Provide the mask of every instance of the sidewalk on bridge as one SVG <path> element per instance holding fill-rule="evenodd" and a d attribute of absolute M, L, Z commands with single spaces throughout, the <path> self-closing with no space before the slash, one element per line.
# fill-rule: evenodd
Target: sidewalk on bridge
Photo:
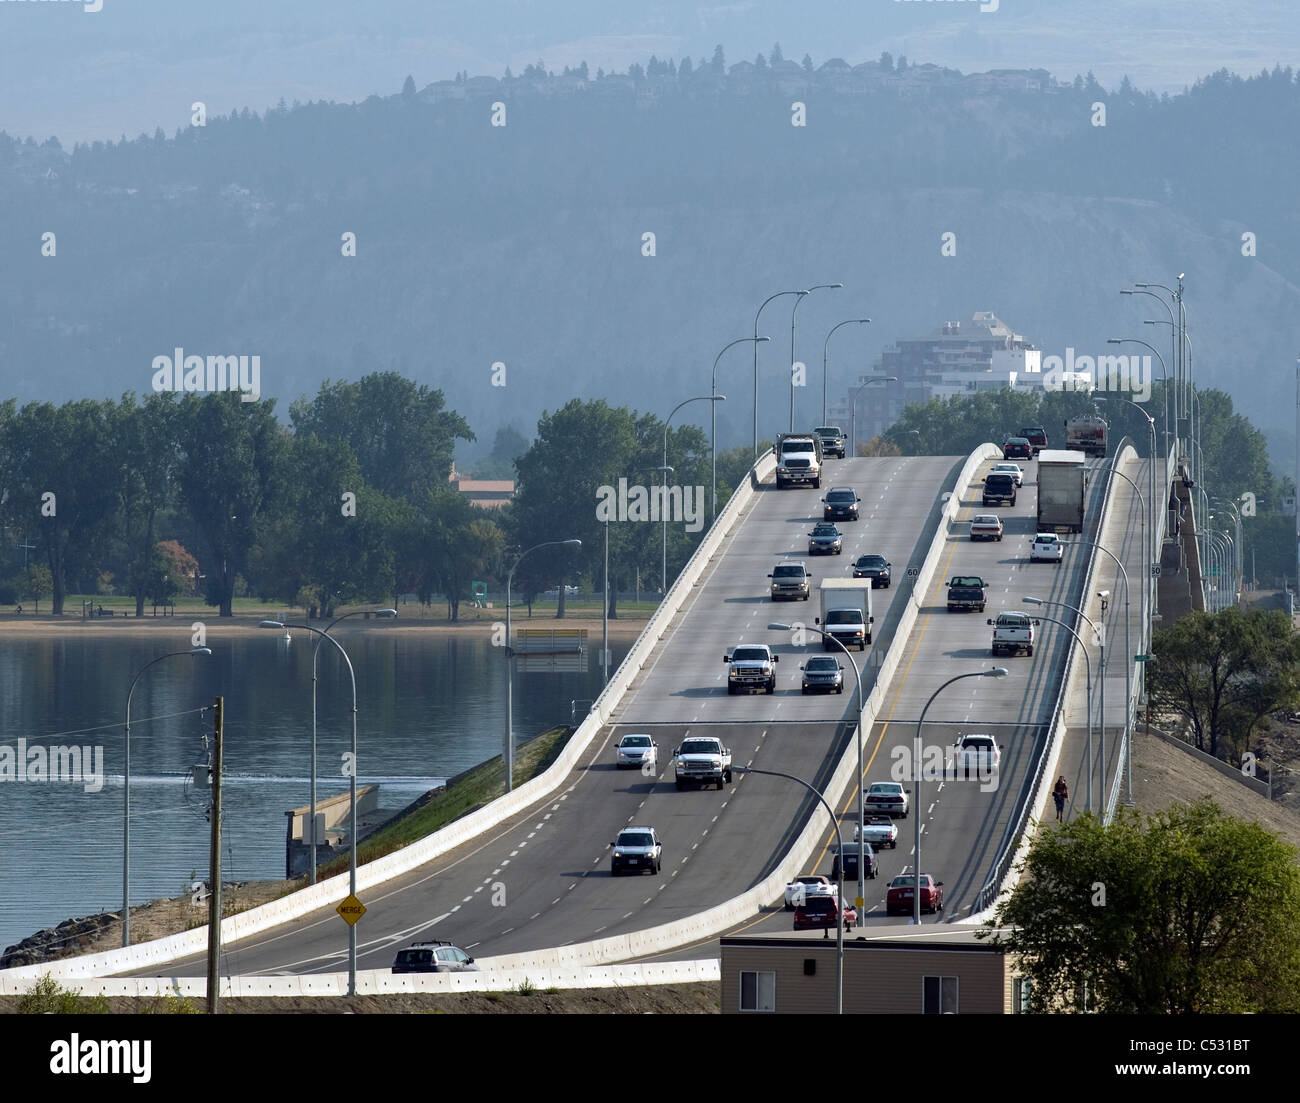
<path fill-rule="evenodd" d="M 1099 591 L 1109 591 L 1106 633 L 1104 764 L 1100 655 L 1086 622 L 1081 621 L 1077 632 L 1088 645 L 1093 677 L 1092 720 L 1093 811 L 1100 815 L 1104 812 L 1120 757 L 1124 727 L 1125 657 L 1145 653 L 1147 645 L 1143 622 L 1143 588 L 1149 581 L 1149 554 L 1145 554 L 1149 463 L 1128 451 L 1117 469 L 1140 488 L 1142 501 L 1126 479 L 1116 477 L 1098 542 L 1120 560 L 1129 580 L 1128 630 L 1130 651 L 1125 646 L 1124 579 L 1113 558 L 1086 546 L 1067 549 L 1067 554 L 1095 554 L 1098 560 L 1082 610 L 1095 624 L 1101 624 Z M 1088 712 L 1085 668 L 1080 670 L 1066 702 L 1066 732 L 1055 774 L 1066 777 L 1071 796 L 1066 818 L 1087 809 Z M 1131 680 L 1135 697 L 1141 695 L 1142 663 L 1132 663 Z M 1039 819 L 1055 820 L 1055 812 L 1050 795 L 1039 812 Z M 1164 502 L 1160 486 L 1160 462 L 1156 461 L 1156 502 Z M 1158 529 L 1162 525 L 1163 511 L 1157 507 L 1153 520 Z M 1093 478 L 1107 478 L 1106 467 L 1094 471 Z M 1072 619 L 1067 610 L 1057 610 L 1062 620 Z M 1126 794 L 1121 780 L 1121 801 Z"/>

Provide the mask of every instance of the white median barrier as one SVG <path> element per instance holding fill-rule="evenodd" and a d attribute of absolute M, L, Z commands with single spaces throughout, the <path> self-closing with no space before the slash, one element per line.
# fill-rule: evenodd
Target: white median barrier
<path fill-rule="evenodd" d="M 359 894 L 428 862 L 491 829 L 562 787 L 653 651 L 687 596 L 691 593 L 725 539 L 738 524 L 763 481 L 775 470 L 776 461 L 770 452 L 762 456 L 726 504 L 608 684 L 552 765 L 539 776 L 419 841 L 358 868 L 357 887 Z M 0 979 L 37 977 L 48 973 L 56 977 L 104 976 L 149 967 L 207 951 L 207 925 L 189 931 L 128 947 L 0 971 Z M 349 893 L 349 873 L 343 873 L 268 903 L 223 920 L 220 939 L 223 947 L 342 901 Z"/>

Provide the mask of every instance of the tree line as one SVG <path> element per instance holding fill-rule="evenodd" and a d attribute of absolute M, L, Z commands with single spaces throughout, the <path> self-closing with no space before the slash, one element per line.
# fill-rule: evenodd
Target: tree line
<path fill-rule="evenodd" d="M 13 553 L 7 571 L 0 570 L 0 603 L 51 598 L 53 614 L 62 615 L 69 593 L 130 595 L 140 616 L 147 605 L 195 594 L 230 617 L 234 598 L 247 596 L 328 612 L 341 603 L 390 600 L 409 592 L 427 604 L 441 594 L 454 620 L 475 579 L 501 587 L 519 552 L 549 540 L 582 539 L 582 548 L 529 555 L 515 576 L 515 592 L 526 599 L 564 580 L 604 585 L 604 526 L 597 509 L 603 488 L 648 488 L 660 480 L 665 432 L 657 417 L 577 399 L 542 417 L 531 445 L 515 430 L 502 430 L 491 460 L 497 471 L 510 459 L 518 474 L 516 501 L 499 510 L 478 509 L 448 483 L 456 443 L 475 439 L 466 419 L 446 407 L 443 394 L 389 371 L 350 382 L 324 382 L 318 394 L 292 403 L 287 427 L 276 418 L 273 401 L 243 402 L 239 393 L 123 395 L 122 399 L 0 405 L 0 516 Z M 678 514 L 669 518 L 667 550 L 671 581 L 709 523 L 708 440 L 701 430 L 685 424 L 668 431 L 670 481 L 683 488 L 700 524 Z M 612 589 L 660 577 L 663 529 L 616 504 L 608 520 Z M 747 449 L 719 457 L 721 503 L 750 464 Z"/>

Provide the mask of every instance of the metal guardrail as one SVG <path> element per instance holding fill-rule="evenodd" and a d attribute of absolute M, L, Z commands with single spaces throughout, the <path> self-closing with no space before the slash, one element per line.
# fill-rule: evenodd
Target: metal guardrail
<path fill-rule="evenodd" d="M 1127 758 L 1130 750 L 1131 740 L 1131 728 L 1129 736 L 1120 741 L 1120 748 L 1115 777 L 1106 804 L 1103 820 L 1103 825 L 1111 824 L 1117 806 Z"/>
<path fill-rule="evenodd" d="M 1054 739 L 1052 733 L 1063 718 L 1068 678 L 1063 675 L 1053 706 L 1050 719 L 1047 724 L 1048 737 L 1041 741 L 1031 777 L 1022 789 L 1017 809 L 1008 823 L 992 866 L 992 870 L 981 889 L 974 910 L 975 914 L 987 910 L 998 898 L 1003 882 L 1007 876 L 1034 807 L 1034 797 L 1041 785 Z M 1102 494 L 1103 510 L 1098 519 L 1096 534 L 1100 537 L 1115 480 L 1110 467 L 1106 466 L 1107 479 Z M 1132 443 L 1126 435 L 1116 446 L 1115 457 L 1119 456 L 1125 447 Z M 1089 555 L 1088 575 L 1094 570 L 1098 555 L 1094 548 Z M 1070 654 L 1077 645 L 1071 640 L 1067 653 L 1067 675 Z"/>

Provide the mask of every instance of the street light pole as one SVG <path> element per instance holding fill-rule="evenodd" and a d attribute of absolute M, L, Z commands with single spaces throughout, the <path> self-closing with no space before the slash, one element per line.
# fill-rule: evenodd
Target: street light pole
<path fill-rule="evenodd" d="M 843 873 L 841 864 L 838 886 L 836 925 L 837 932 L 836 945 L 836 1015 L 843 1014 L 843 935 L 844 923 L 842 917 L 844 904 L 843 899 Z M 745 766 L 738 766 L 733 769 L 738 773 L 756 774 L 780 777 L 800 784 L 816 797 L 830 818 L 831 824 L 836 834 L 837 853 L 842 851 L 842 840 L 837 819 L 833 810 L 819 791 L 809 783 L 793 775 L 773 770 L 768 770 Z"/>
<path fill-rule="evenodd" d="M 125 714 L 123 843 L 123 897 L 122 920 L 122 947 L 130 946 L 130 913 L 129 890 L 130 852 L 130 705 L 135 686 L 146 671 L 165 659 L 181 656 L 211 656 L 212 650 L 206 647 L 197 647 L 189 650 L 167 653 L 152 660 L 139 670 L 130 685 L 126 701 Z"/>
<path fill-rule="evenodd" d="M 310 784 L 310 800 L 311 862 L 309 884 L 317 884 L 317 841 L 316 832 L 317 774 L 317 703 L 318 657 L 323 637 L 317 639 L 313 652 L 312 683 L 312 722 Z M 390 608 L 372 611 L 358 610 L 336 617 L 323 631 L 326 636 L 335 625 L 343 619 L 373 611 L 377 617 L 390 618 L 397 616 L 397 610 Z"/>
<path fill-rule="evenodd" d="M 995 667 L 985 671 L 970 672 L 954 676 L 943 683 L 932 693 L 922 710 L 917 722 L 913 753 L 913 772 L 914 790 L 911 809 L 914 820 L 914 836 L 915 876 L 913 918 L 915 924 L 920 924 L 920 888 L 921 880 L 920 846 L 921 794 L 922 726 L 928 708 L 943 689 L 961 679 L 976 677 L 988 677 L 1001 678 L 1006 676 L 1008 672 L 1005 668 Z"/>
<path fill-rule="evenodd" d="M 506 694 L 506 714 L 503 755 L 505 770 L 505 793 L 512 792 L 514 754 L 514 745 L 512 725 L 512 714 L 513 650 L 511 636 L 511 591 L 513 575 L 518 566 L 527 555 L 541 548 L 553 546 L 581 547 L 581 540 L 575 539 L 543 542 L 528 548 L 517 557 L 507 576 L 506 609 L 506 629 L 505 652 L 507 663 Z"/>
<path fill-rule="evenodd" d="M 1175 370 L 1173 402 L 1174 432 L 1174 443 L 1177 448 L 1179 410 L 1178 406 L 1179 394 L 1179 387 L 1177 341 L 1176 333 L 1171 332 L 1171 365 Z M 1121 289 L 1121 295 L 1143 295 L 1151 297 L 1161 304 L 1169 315 L 1169 322 L 1172 331 L 1175 326 L 1173 311 L 1160 295 L 1148 289 L 1148 284 L 1136 284 L 1134 289 Z M 1168 445 L 1165 452 L 1168 456 Z"/>
<path fill-rule="evenodd" d="M 1130 628 L 1129 582 L 1126 570 L 1118 557 L 1099 543 L 1081 540 L 1061 541 L 1064 546 L 1090 546 L 1105 553 L 1114 561 L 1120 572 L 1124 585 L 1125 662 L 1125 683 L 1124 736 L 1127 740 L 1131 724 L 1132 691 L 1132 669 L 1135 660 L 1131 645 Z M 1105 728 L 1100 731 L 1100 746 L 1102 777 L 1105 778 L 1107 769 L 1105 753 Z"/>
<path fill-rule="evenodd" d="M 716 520 L 717 506 L 716 421 L 716 404 L 710 407 L 711 415 L 711 442 L 710 446 L 711 462 L 712 496 L 711 522 Z M 711 396 L 716 395 L 717 370 L 720 359 L 726 351 L 737 344 L 753 341 L 755 348 L 755 365 L 757 343 L 769 342 L 770 338 L 765 336 L 761 337 L 756 336 L 737 339 L 731 342 L 720 351 L 713 364 L 711 391 Z M 755 454 L 757 439 L 755 437 Z"/>
<path fill-rule="evenodd" d="M 854 670 L 856 685 L 858 772 L 857 777 L 858 817 L 858 883 L 856 905 L 859 909 L 865 907 L 865 842 L 864 797 L 862 783 L 864 772 L 864 736 L 862 718 L 864 703 L 862 681 L 860 668 L 845 644 L 834 635 L 816 627 L 803 626 L 809 630 L 816 632 L 825 640 L 834 642 L 850 661 Z M 793 626 L 782 623 L 768 623 L 768 629 L 774 631 L 789 631 Z M 841 855 L 841 885 L 843 860 Z"/>
<path fill-rule="evenodd" d="M 797 309 L 804 298 L 803 294 L 796 299 L 792 308 L 791 325 L 790 385 L 790 401 L 789 424 L 788 432 L 794 433 L 794 413 L 795 397 L 794 366 L 796 362 L 795 341 L 795 326 Z M 842 282 L 833 284 L 813 285 L 808 289 L 807 293 L 820 289 L 828 289 L 843 288 Z"/>
<path fill-rule="evenodd" d="M 828 354 L 828 347 L 830 338 L 836 330 L 842 326 L 850 324 L 869 324 L 872 320 L 868 318 L 849 319 L 836 324 L 828 333 L 824 343 L 823 366 L 823 397 L 821 421 L 824 426 L 827 422 L 828 415 L 827 404 Z"/>
<path fill-rule="evenodd" d="M 669 423 L 677 411 L 687 404 L 698 401 L 707 401 L 712 404 L 712 408 L 716 410 L 716 403 L 726 399 L 725 395 L 710 394 L 686 399 L 674 407 L 664 422 L 663 441 L 663 467 L 664 479 L 661 491 L 660 502 L 663 530 L 663 549 L 661 587 L 662 593 L 666 595 L 666 553 L 668 502 L 667 473 L 673 470 L 667 463 L 667 442 Z"/>
<path fill-rule="evenodd" d="M 852 443 L 849 456 L 856 459 L 856 409 L 858 397 L 865 388 L 874 383 L 898 382 L 898 377 L 892 376 L 875 377 L 867 379 L 854 391 L 851 400 L 851 430 L 850 437 Z"/>
<path fill-rule="evenodd" d="M 758 456 L 758 374 L 757 357 L 758 329 L 759 318 L 763 309 L 773 300 L 785 295 L 796 295 L 801 297 L 808 294 L 808 290 L 789 290 L 776 293 L 768 297 L 759 307 L 755 317 L 753 340 L 754 344 L 753 355 L 753 381 L 754 385 L 753 402 L 753 457 L 756 462 Z"/>
<path fill-rule="evenodd" d="M 1087 731 L 1086 750 L 1086 766 L 1088 777 L 1086 796 L 1086 812 L 1092 812 L 1093 777 L 1092 734 L 1093 730 L 1091 708 L 1092 691 L 1091 662 L 1086 646 L 1076 631 L 1063 621 L 1040 614 L 1038 619 L 1055 624 L 1068 630 L 1079 645 L 1085 658 L 1086 670 L 1086 727 Z"/>

